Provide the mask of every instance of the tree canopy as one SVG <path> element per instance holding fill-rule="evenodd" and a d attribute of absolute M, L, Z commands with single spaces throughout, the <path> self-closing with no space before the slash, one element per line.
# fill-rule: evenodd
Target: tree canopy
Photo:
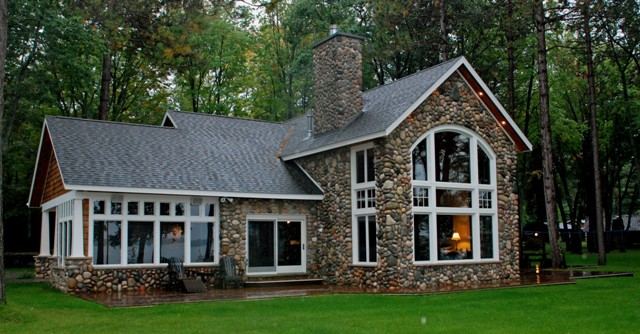
<path fill-rule="evenodd" d="M 534 151 L 520 156 L 517 183 L 521 205 L 520 224 L 541 224 L 546 221 L 542 166 L 543 148 L 540 127 L 541 108 L 536 27 L 532 2 L 521 0 L 418 0 L 384 1 L 362 0 L 275 0 L 267 1 L 191 0 L 187 1 L 101 0 L 80 1 L 8 0 L 8 34 L 2 145 L 4 156 L 3 184 L 5 232 L 28 242 L 7 242 L 7 251 L 36 250 L 40 215 L 25 208 L 44 115 L 56 115 L 139 123 L 158 124 L 165 110 L 174 109 L 194 112 L 282 121 L 308 111 L 313 107 L 311 45 L 327 36 L 329 24 L 337 24 L 342 31 L 364 36 L 363 85 L 366 90 L 384 84 L 464 54 L 534 144 Z M 594 174 L 601 175 L 603 216 L 608 229 L 614 217 L 637 213 L 640 193 L 640 164 L 637 160 L 640 142 L 640 2 L 636 0 L 597 0 L 587 1 L 545 1 L 544 11 L 550 128 L 553 157 L 550 182 L 555 186 L 560 223 L 595 221 Z M 596 108 L 600 163 L 597 171 L 591 163 L 593 155 L 590 103 Z M 589 97 L 589 57 L 593 58 L 593 102 Z M 589 28 L 591 56 L 587 56 L 584 20 Z M 589 6 L 591 15 L 585 18 L 584 6 Z"/>

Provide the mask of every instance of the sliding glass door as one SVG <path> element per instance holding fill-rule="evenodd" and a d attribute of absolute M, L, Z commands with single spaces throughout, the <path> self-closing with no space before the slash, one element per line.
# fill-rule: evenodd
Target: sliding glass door
<path fill-rule="evenodd" d="M 306 235 L 305 224 L 300 220 L 249 220 L 248 225 L 248 274 L 270 274 L 293 273 L 302 273 L 306 272 Z"/>

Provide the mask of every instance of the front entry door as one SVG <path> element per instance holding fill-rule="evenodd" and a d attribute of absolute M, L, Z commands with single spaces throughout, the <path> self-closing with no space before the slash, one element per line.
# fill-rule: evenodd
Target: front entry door
<path fill-rule="evenodd" d="M 293 273 L 302 273 L 306 272 L 306 233 L 305 224 L 299 220 L 249 220 L 248 225 L 248 274 L 270 274 Z"/>

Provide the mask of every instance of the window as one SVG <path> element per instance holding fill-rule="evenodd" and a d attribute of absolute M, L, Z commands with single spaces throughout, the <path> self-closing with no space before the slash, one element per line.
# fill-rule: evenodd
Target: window
<path fill-rule="evenodd" d="M 414 260 L 418 263 L 432 263 L 444 261 L 472 261 L 493 260 L 497 259 L 497 243 L 496 232 L 497 210 L 494 202 L 496 197 L 495 158 L 488 146 L 474 133 L 467 129 L 459 127 L 447 126 L 432 130 L 414 144 L 411 150 L 413 169 L 413 198 Z"/>
<path fill-rule="evenodd" d="M 372 145 L 365 145 L 352 149 L 352 185 L 353 229 L 352 229 L 354 245 L 353 246 L 353 262 L 357 264 L 375 264 L 377 261 L 377 241 L 376 237 L 377 225 L 375 213 L 376 200 L 374 150 Z"/>
<path fill-rule="evenodd" d="M 374 263 L 377 261 L 376 244 L 376 221 L 375 216 L 359 216 L 357 219 L 357 234 L 358 256 L 358 262 L 369 263 Z"/>
<path fill-rule="evenodd" d="M 106 194 L 92 200 L 93 208 L 90 213 L 89 232 L 92 236 L 89 241 L 89 249 L 95 265 L 156 265 L 167 262 L 172 257 L 180 259 L 185 263 L 216 263 L 219 246 L 216 241 L 219 237 L 219 228 L 216 215 L 216 200 L 204 198 L 124 195 L 112 196 Z M 71 228 L 70 224 L 60 227 L 60 233 L 66 233 L 70 239 Z M 67 244 L 60 244 L 61 249 L 69 248 Z"/>
<path fill-rule="evenodd" d="M 144 222 L 137 222 L 129 222 L 128 227 L 128 238 L 127 242 L 128 252 L 127 263 L 134 264 L 153 263 L 154 239 L 153 237 L 154 223 L 146 221 Z"/>
<path fill-rule="evenodd" d="M 175 258 L 184 259 L 184 255 L 185 251 L 184 247 L 185 243 L 184 236 L 184 223 L 180 222 L 160 222 L 161 229 L 160 250 L 161 263 L 171 258 Z"/>
<path fill-rule="evenodd" d="M 73 201 L 71 200 L 58 205 L 56 209 L 56 213 L 58 225 L 57 226 L 57 235 L 56 254 L 58 257 L 58 264 L 62 265 L 66 262 L 63 260 L 71 255 L 72 231 L 73 209 Z M 102 210 L 104 210 L 104 203 L 102 203 Z"/>
<path fill-rule="evenodd" d="M 95 264 L 119 264 L 121 255 L 121 227 L 122 223 L 119 221 L 110 221 L 96 220 L 94 223 L 94 228 L 93 255 Z"/>
<path fill-rule="evenodd" d="M 190 246 L 191 254 L 191 262 L 214 262 L 214 223 L 200 222 L 191 222 L 191 242 Z"/>

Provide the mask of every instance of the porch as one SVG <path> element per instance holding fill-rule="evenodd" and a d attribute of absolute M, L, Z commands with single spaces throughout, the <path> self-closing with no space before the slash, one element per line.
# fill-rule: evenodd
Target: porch
<path fill-rule="evenodd" d="M 544 271 L 529 270 L 523 271 L 519 280 L 506 283 L 482 283 L 433 287 L 425 290 L 413 289 L 383 290 L 352 287 L 306 284 L 296 284 L 295 280 L 287 284 L 278 284 L 270 286 L 248 287 L 240 289 L 226 289 L 210 288 L 207 292 L 190 294 L 172 291 L 154 290 L 127 292 L 99 293 L 84 293 L 76 294 L 81 298 L 101 304 L 107 307 L 140 307 L 157 305 L 169 303 L 185 303 L 215 301 L 233 301 L 316 296 L 334 294 L 382 294 L 413 295 L 457 292 L 473 290 L 477 290 L 570 284 L 575 284 L 575 279 L 620 276 L 633 276 L 633 273 L 620 273 L 597 271 L 587 271 L 582 268 L 576 268 L 571 270 L 561 271 L 542 270 Z"/>

